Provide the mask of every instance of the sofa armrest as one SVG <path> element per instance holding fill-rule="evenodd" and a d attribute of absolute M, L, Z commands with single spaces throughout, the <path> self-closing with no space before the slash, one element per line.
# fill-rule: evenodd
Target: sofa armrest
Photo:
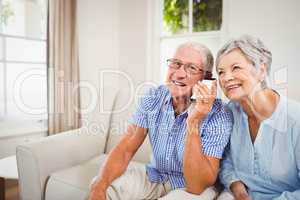
<path fill-rule="evenodd" d="M 106 140 L 105 134 L 89 134 L 81 129 L 76 129 L 52 136 L 46 137 L 38 141 L 19 145 L 16 152 L 21 196 L 22 200 L 42 200 L 44 197 L 45 186 L 50 174 L 58 170 L 68 168 L 90 159 L 104 152 Z"/>

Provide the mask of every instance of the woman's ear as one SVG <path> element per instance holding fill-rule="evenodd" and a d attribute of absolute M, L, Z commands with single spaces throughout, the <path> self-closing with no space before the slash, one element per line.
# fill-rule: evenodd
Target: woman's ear
<path fill-rule="evenodd" d="M 261 82 L 265 80 L 267 76 L 267 68 L 266 64 L 261 64 L 259 71 L 260 75 L 259 73 L 259 78 Z"/>

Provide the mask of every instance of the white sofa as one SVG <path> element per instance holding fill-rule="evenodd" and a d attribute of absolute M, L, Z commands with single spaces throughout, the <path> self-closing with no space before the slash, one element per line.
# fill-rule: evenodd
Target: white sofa
<path fill-rule="evenodd" d="M 46 137 L 41 140 L 21 145 L 17 147 L 17 160 L 19 176 L 20 195 L 23 200 L 84 200 L 89 189 L 89 184 L 93 177 L 97 175 L 99 168 L 103 163 L 108 153 L 117 143 L 125 130 L 127 122 L 135 107 L 135 103 L 131 102 L 129 106 L 127 104 L 129 99 L 132 95 L 129 90 L 122 90 L 118 91 L 112 90 L 106 94 L 104 101 L 106 112 L 98 112 L 96 123 L 90 125 L 102 124 L 95 133 L 91 130 L 96 127 L 87 127 L 58 134 L 54 136 Z M 151 149 L 147 138 L 144 143 L 135 156 L 129 167 L 133 165 L 143 164 L 149 161 L 151 153 Z M 109 112 L 118 110 L 121 112 Z"/>

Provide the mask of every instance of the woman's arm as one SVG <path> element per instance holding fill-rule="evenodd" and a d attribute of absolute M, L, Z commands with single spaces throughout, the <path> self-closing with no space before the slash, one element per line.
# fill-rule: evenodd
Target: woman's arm
<path fill-rule="evenodd" d="M 226 188 L 234 194 L 235 199 L 242 200 L 242 199 L 245 200 L 251 199 L 250 198 L 248 194 L 246 185 L 239 179 L 235 172 L 233 165 L 232 157 L 230 151 L 230 145 L 229 143 L 227 147 L 226 147 L 224 159 L 221 162 L 221 168 L 219 176 L 221 181 Z"/>

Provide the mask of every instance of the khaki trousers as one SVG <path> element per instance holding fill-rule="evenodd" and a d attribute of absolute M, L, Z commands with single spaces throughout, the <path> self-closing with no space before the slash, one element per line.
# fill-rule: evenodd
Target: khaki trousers
<path fill-rule="evenodd" d="M 217 200 L 234 200 L 234 197 L 232 193 L 224 190 L 224 192 L 223 190 L 219 196 L 218 196 Z"/>
<path fill-rule="evenodd" d="M 207 188 L 201 195 L 195 195 L 187 192 L 183 189 L 179 189 L 171 191 L 171 186 L 169 182 L 165 183 L 153 183 L 149 181 L 146 172 L 145 165 L 135 165 L 129 167 L 124 174 L 115 180 L 110 186 L 107 190 L 107 200 L 147 200 L 151 199 L 168 200 L 213 200 L 218 195 L 214 187 Z"/>

